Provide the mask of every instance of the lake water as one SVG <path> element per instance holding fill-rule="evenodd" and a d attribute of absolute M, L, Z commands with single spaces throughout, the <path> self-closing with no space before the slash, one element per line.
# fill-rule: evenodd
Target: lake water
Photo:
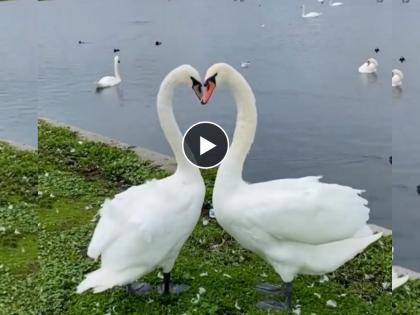
<path fill-rule="evenodd" d="M 37 109 L 37 98 L 36 75 L 37 68 L 36 47 L 35 16 L 36 4 L 32 1 L 0 2 L 0 58 L 1 62 L 0 67 L 0 139 L 6 139 L 26 145 L 35 146 L 37 139 L 36 127 Z"/>
<path fill-rule="evenodd" d="M 393 111 L 411 106 L 393 104 L 390 89 L 391 59 L 406 53 L 408 62 L 402 66 L 415 68 L 414 46 L 406 41 L 406 49 L 396 52 L 390 40 L 392 33 L 392 1 L 344 0 L 345 6 L 333 8 L 315 1 L 303 0 L 309 10 L 324 12 L 319 19 L 307 20 L 301 18 L 300 2 L 271 0 L 258 1 L 196 0 L 149 1 L 129 0 L 122 2 L 113 0 L 38 1 L 24 13 L 37 15 L 36 35 L 38 43 L 36 53 L 31 55 L 23 44 L 11 40 L 17 36 L 14 29 L 21 22 L 19 18 L 9 18 L 7 25 L 13 32 L 0 36 L 0 52 L 11 48 L 2 47 L 4 42 L 19 46 L 25 63 L 37 55 L 38 109 L 40 115 L 91 130 L 125 142 L 169 154 L 169 149 L 159 125 L 155 107 L 157 90 L 162 79 L 173 67 L 189 62 L 202 73 L 213 63 L 223 61 L 239 68 L 241 61 L 251 61 L 250 68 L 241 70 L 253 88 L 258 102 L 259 122 L 257 136 L 245 168 L 245 179 L 255 181 L 323 174 L 326 182 L 334 182 L 368 190 L 365 195 L 370 202 L 372 222 L 381 225 L 392 227 L 391 192 L 405 190 L 391 187 L 391 168 L 387 157 L 392 154 L 391 144 Z M 235 109 L 228 91 L 218 90 L 209 106 L 201 107 L 190 90 L 183 90 L 176 93 L 175 110 L 180 126 L 184 130 L 197 121 L 210 120 L 219 124 L 231 134 L 235 124 Z M 120 48 L 122 83 L 119 87 L 95 93 L 94 82 L 104 75 L 112 74 L 113 48 Z M 377 57 L 381 68 L 376 76 L 359 75 L 357 68 L 368 57 Z M 393 98 L 401 102 L 415 97 L 410 92 L 416 82 L 413 73 L 402 94 Z M 13 108 L 17 87 L 13 86 L 14 91 L 5 92 L 6 107 Z M 402 243 L 397 250 L 397 259 L 407 260 Z M 18 58 L 7 65 L 12 69 L 23 62 Z M 403 15 L 405 8 L 419 6 L 412 2 L 406 6 L 397 6 Z M 403 210 L 415 216 L 416 210 L 406 205 Z M 0 15 L 4 6 L 14 7 L 19 4 L 0 4 Z M 414 115 L 400 112 L 402 122 L 404 114 L 414 121 Z M 400 167 L 402 173 L 409 173 L 409 166 Z M 406 28 L 400 37 L 407 37 L 410 33 Z M 377 46 L 382 50 L 378 55 L 373 51 Z M 401 181 L 412 186 L 402 174 Z M 156 40 L 163 42 L 161 46 L 154 46 Z M 408 215 L 400 220 L 413 220 Z M 408 202 L 404 193 L 399 197 Z M 79 46 L 78 40 L 88 42 Z M 412 196 L 412 207 L 417 199 Z M 401 3 L 395 0 L 394 7 Z M 394 148 L 395 161 L 398 155 Z"/>
<path fill-rule="evenodd" d="M 420 44 L 420 37 L 410 33 L 410 29 L 419 28 L 420 6 L 420 1 L 412 1 L 407 5 L 403 5 L 399 2 L 394 2 L 393 14 L 395 23 L 393 29 L 393 67 L 398 68 L 403 71 L 405 79 L 402 90 L 394 89 L 393 93 L 393 175 L 393 241 L 396 253 L 395 258 L 396 262 L 420 271 L 420 197 L 416 191 L 416 186 L 420 184 L 420 104 L 418 98 L 420 81 L 418 77 L 418 72 L 420 68 L 419 50 Z M 402 64 L 398 61 L 399 56 L 404 56 L 407 61 Z"/>

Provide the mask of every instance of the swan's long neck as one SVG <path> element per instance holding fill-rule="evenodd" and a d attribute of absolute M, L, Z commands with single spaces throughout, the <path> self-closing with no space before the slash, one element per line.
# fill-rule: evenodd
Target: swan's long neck
<path fill-rule="evenodd" d="M 242 181 L 242 175 L 243 165 L 254 140 L 257 124 L 257 112 L 255 102 L 255 97 L 251 88 L 246 80 L 237 71 L 232 68 L 227 71 L 226 75 L 226 79 L 231 89 L 236 104 L 237 114 L 236 125 L 231 146 L 225 159 L 219 169 L 218 174 L 218 178 L 225 178 L 224 182 L 228 178 L 234 181 L 232 182 Z"/>
<path fill-rule="evenodd" d="M 177 164 L 177 172 L 180 171 L 200 176 L 199 170 L 188 162 L 183 154 L 182 145 L 182 134 L 179 128 L 174 115 L 172 101 L 175 88 L 181 84 L 176 79 L 176 73 L 172 72 L 162 82 L 157 98 L 157 107 L 160 124 L 167 140 L 175 156 Z"/>
<path fill-rule="evenodd" d="M 120 79 L 119 68 L 118 64 L 118 60 L 114 60 L 114 69 L 115 77 L 118 79 Z"/>
<path fill-rule="evenodd" d="M 305 15 L 305 7 L 306 6 L 302 5 L 302 17 L 306 16 Z"/>

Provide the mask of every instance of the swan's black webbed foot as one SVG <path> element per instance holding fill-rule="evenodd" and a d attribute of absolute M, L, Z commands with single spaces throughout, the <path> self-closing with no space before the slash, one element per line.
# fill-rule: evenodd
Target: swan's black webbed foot
<path fill-rule="evenodd" d="M 128 285 L 127 286 L 127 292 L 134 295 L 141 296 L 151 293 L 153 291 L 153 287 L 149 284 L 144 282 L 135 282 Z"/>
<path fill-rule="evenodd" d="M 178 294 L 184 292 L 189 289 L 189 286 L 184 284 L 176 284 L 171 282 L 170 277 L 170 273 L 166 273 L 162 274 L 164 275 L 163 283 L 159 284 L 157 287 L 157 291 L 161 294 Z"/>
<path fill-rule="evenodd" d="M 257 293 L 258 292 L 266 294 L 278 294 L 283 293 L 283 287 L 280 285 L 273 284 L 267 283 L 261 283 L 256 286 Z"/>
<path fill-rule="evenodd" d="M 280 292 L 282 291 L 284 294 L 286 298 L 286 302 L 272 301 L 274 300 L 261 301 L 256 304 L 257 308 L 265 310 L 286 310 L 290 311 L 292 308 L 292 293 L 293 289 L 291 283 L 284 283 L 281 287 Z M 268 284 L 267 288 L 275 289 L 273 285 Z"/>
<path fill-rule="evenodd" d="M 162 283 L 158 285 L 157 288 L 158 293 L 163 294 L 179 294 L 184 292 L 188 290 L 189 288 L 189 286 L 184 284 L 180 284 L 170 283 L 169 288 L 168 290 L 165 290 L 165 286 L 164 283 Z"/>

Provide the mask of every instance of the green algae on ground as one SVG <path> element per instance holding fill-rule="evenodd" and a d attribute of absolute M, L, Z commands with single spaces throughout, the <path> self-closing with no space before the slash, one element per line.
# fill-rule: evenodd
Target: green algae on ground
<path fill-rule="evenodd" d="M 36 152 L 20 150 L 0 141 L 0 314 L 31 314 L 26 311 L 31 308 L 32 296 L 36 294 L 34 280 L 39 269 L 38 254 L 38 233 L 39 229 L 36 211 L 37 180 L 38 174 L 38 162 Z"/>
<path fill-rule="evenodd" d="M 20 235 L 31 237 L 36 233 L 38 242 L 37 257 L 30 252 L 23 262 L 18 262 L 19 269 L 14 272 L 9 267 L 5 277 L 0 280 L 0 314 L 84 314 L 268 314 L 255 309 L 255 303 L 264 297 L 255 292 L 255 285 L 260 282 L 279 282 L 278 277 L 266 263 L 253 254 L 243 249 L 210 218 L 204 215 L 181 252 L 173 271 L 174 279 L 190 285 L 190 289 L 181 295 L 168 297 L 153 294 L 143 297 L 130 296 L 123 288 L 115 288 L 100 294 L 76 294 L 75 289 L 85 274 L 97 268 L 99 263 L 86 258 L 86 250 L 97 219 L 97 211 L 105 198 L 109 198 L 130 185 L 140 184 L 150 178 L 163 177 L 168 174 L 139 159 L 132 151 L 119 149 L 79 139 L 77 135 L 67 129 L 54 127 L 44 122 L 39 123 L 39 194 L 37 198 L 37 216 L 25 215 L 10 211 L 11 221 L 15 216 Z M 397 314 L 418 314 L 420 307 L 413 302 L 408 303 L 405 298 L 420 293 L 418 283 L 409 283 L 410 291 L 400 290 L 393 300 L 390 290 L 391 237 L 384 237 L 355 259 L 327 277 L 298 277 L 295 282 L 295 304 L 300 306 L 301 314 L 391 314 L 392 304 L 405 311 Z M 204 173 L 208 188 L 206 206 L 210 206 L 214 170 Z M 158 270 L 145 278 L 154 284 L 160 280 Z M 4 241 L 13 243 L 19 248 L 21 239 L 11 235 Z M 0 246 L 0 260 L 11 256 Z M 326 306 L 328 300 L 336 301 L 337 307 Z M 10 191 L 12 200 L 21 200 L 15 194 Z M 9 207 L 6 193 L 3 206 Z M 27 277 L 20 278 L 22 271 Z"/>

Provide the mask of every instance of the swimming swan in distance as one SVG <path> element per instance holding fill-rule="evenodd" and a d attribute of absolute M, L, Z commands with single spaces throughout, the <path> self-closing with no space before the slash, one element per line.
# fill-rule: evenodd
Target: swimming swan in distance
<path fill-rule="evenodd" d="M 336 6 L 341 6 L 345 4 L 341 2 L 333 2 L 333 0 L 329 0 L 329 6 L 335 7 Z"/>
<path fill-rule="evenodd" d="M 392 267 L 392 290 L 394 290 L 406 283 L 409 279 L 408 275 L 399 276 L 398 274 L 394 269 L 394 267 Z M 392 254 L 393 256 L 394 249 L 392 246 Z"/>
<path fill-rule="evenodd" d="M 121 78 L 119 72 L 119 65 L 120 61 L 118 56 L 114 56 L 114 76 L 106 76 L 102 78 L 96 83 L 97 89 L 101 89 L 114 86 L 117 85 L 121 83 Z"/>
<path fill-rule="evenodd" d="M 398 87 L 402 86 L 402 81 L 404 77 L 404 76 L 401 70 L 397 69 L 393 69 L 392 72 L 392 87 Z"/>
<path fill-rule="evenodd" d="M 359 67 L 358 71 L 361 73 L 367 74 L 372 73 L 376 73 L 379 65 L 377 60 L 373 58 L 369 58 L 366 62 Z"/>
<path fill-rule="evenodd" d="M 301 6 L 302 10 L 302 17 L 305 18 L 311 18 L 318 17 L 322 15 L 322 13 L 318 12 L 311 12 L 305 13 L 305 5 L 303 5 Z"/>
<path fill-rule="evenodd" d="M 251 184 L 244 181 L 242 177 L 243 165 L 254 140 L 257 123 L 257 111 L 253 91 L 242 75 L 232 67 L 223 63 L 212 65 L 208 70 L 203 89 L 202 104 L 207 104 L 217 86 L 227 86 L 231 91 L 236 104 L 237 117 L 233 140 L 228 153 L 218 169 L 213 194 L 213 201 L 217 222 L 245 248 L 257 254 L 272 266 L 284 282 L 282 289 L 277 285 L 263 284 L 257 287 L 260 291 L 268 293 L 281 290 L 287 297 L 286 302 L 268 301 L 258 302 L 257 307 L 264 309 L 290 309 L 292 302 L 292 282 L 298 274 L 320 275 L 334 271 L 381 237 L 380 233 L 374 235 L 367 224 L 369 213 L 366 200 L 359 196 L 363 191 L 336 184 L 329 184 L 320 182 L 321 177 L 309 177 L 275 180 Z"/>
<path fill-rule="evenodd" d="M 159 180 L 154 179 L 138 186 L 131 187 L 125 191 L 116 195 L 113 200 L 106 200 L 100 210 L 100 218 L 88 248 L 88 256 L 95 260 L 101 257 L 101 265 L 99 269 L 88 274 L 76 289 L 79 294 L 92 288 L 94 293 L 101 292 L 116 286 L 127 285 L 158 268 L 163 269 L 164 283 L 159 288 L 165 293 L 184 291 L 185 286 L 175 286 L 170 283 L 170 273 L 177 257 L 183 245 L 193 230 L 200 216 L 205 193 L 205 187 L 199 169 L 188 162 L 182 151 L 182 134 L 176 122 L 172 106 L 172 98 L 175 89 L 180 86 L 191 86 L 199 99 L 201 95 L 201 80 L 198 72 L 192 67 L 188 65 L 183 65 L 170 72 L 161 83 L 157 99 L 157 109 L 160 123 L 166 138 L 175 156 L 177 163 L 177 169 L 173 175 Z M 150 287 L 145 284 L 136 285 L 129 285 L 129 291 L 139 294 L 150 291 Z"/>

